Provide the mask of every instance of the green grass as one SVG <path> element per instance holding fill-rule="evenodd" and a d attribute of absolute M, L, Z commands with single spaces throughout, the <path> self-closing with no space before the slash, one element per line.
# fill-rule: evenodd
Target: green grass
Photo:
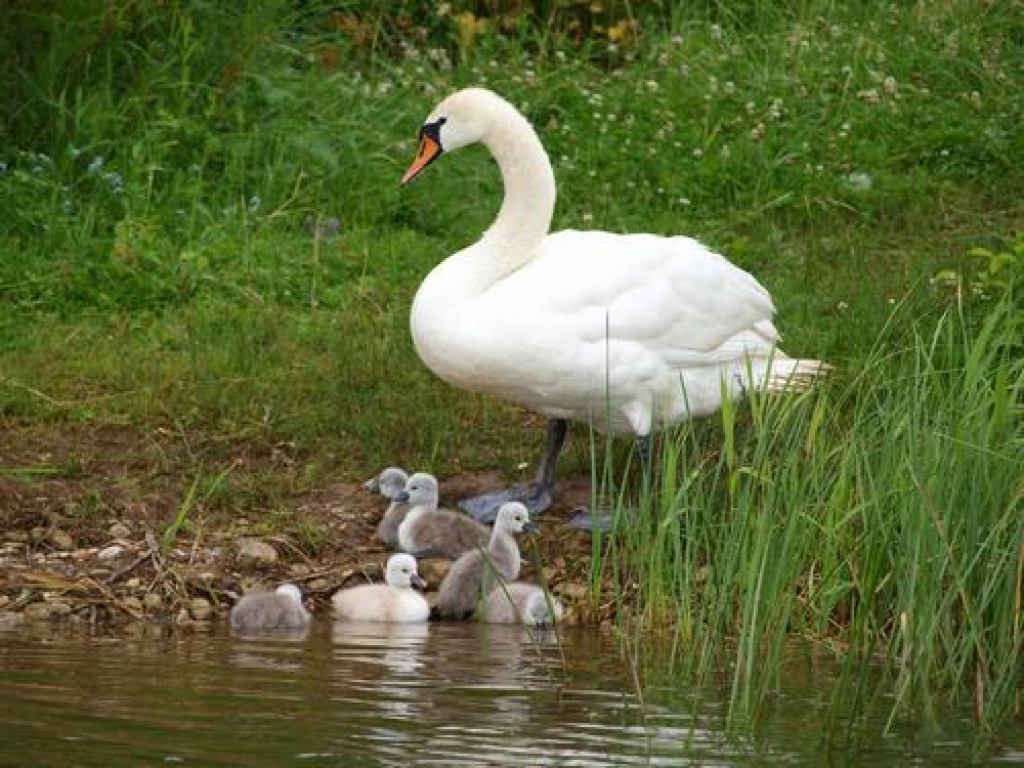
<path fill-rule="evenodd" d="M 827 2 L 650 4 L 644 12 L 613 2 L 602 15 L 583 3 L 541 4 L 543 20 L 486 14 L 482 29 L 434 11 L 410 0 L 401 4 L 265 2 L 242 15 L 216 4 L 110 3 L 100 16 L 87 3 L 15 2 L 0 39 L 12 54 L 0 80 L 9 94 L 0 131 L 0 419 L 16 423 L 128 425 L 187 433 L 196 445 L 191 473 L 221 447 L 288 444 L 309 463 L 301 482 L 310 488 L 334 478 L 360 479 L 393 461 L 437 471 L 513 468 L 534 458 L 541 430 L 512 407 L 455 391 L 434 379 L 416 359 L 407 331 L 409 301 L 434 263 L 476 238 L 499 207 L 500 179 L 481 149 L 446 157 L 417 186 L 398 189 L 421 121 L 441 95 L 466 84 L 487 84 L 521 106 L 537 126 L 555 165 L 560 195 L 554 226 L 692 234 L 757 275 L 774 292 L 787 353 L 830 360 L 838 374 L 820 393 L 735 407 L 668 437 L 656 483 L 638 498 L 646 520 L 595 563 L 594 584 L 614 569 L 637 600 L 621 609 L 641 623 L 674 627 L 687 669 L 709 674 L 730 660 L 735 711 L 753 716 L 773 685 L 786 639 L 797 635 L 832 644 L 859 681 L 861 662 L 881 659 L 897 695 L 893 712 L 929 710 L 941 696 L 976 700 L 982 734 L 1008 716 L 1020 678 L 1020 405 L 1021 170 L 1020 25 L 1012 5 L 964 0 L 911 4 Z M 633 486 L 578 429 L 565 470 L 594 471 L 622 505 L 637 503 Z M 234 487 L 208 501 L 273 516 L 283 501 L 272 491 Z"/>

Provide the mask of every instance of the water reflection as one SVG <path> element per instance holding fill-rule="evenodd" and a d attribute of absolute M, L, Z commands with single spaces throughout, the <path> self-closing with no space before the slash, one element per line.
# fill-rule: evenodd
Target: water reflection
<path fill-rule="evenodd" d="M 717 692 L 688 689 L 673 682 L 657 659 L 656 645 L 646 649 L 643 703 L 631 684 L 633 676 L 613 640 L 592 631 L 566 631 L 560 647 L 556 634 L 512 625 L 436 624 L 427 625 L 333 624 L 321 621 L 311 632 L 232 635 L 223 626 L 192 634 L 142 627 L 125 636 L 101 637 L 28 628 L 0 634 L 0 765 L 109 766 L 181 762 L 194 765 L 243 765 L 247 766 L 388 764 L 439 765 L 738 765 L 795 762 L 820 764 L 822 709 L 826 703 L 821 672 L 794 674 L 757 737 L 738 738 L 725 730 L 723 700 Z M 907 741 L 892 739 L 848 760 L 828 756 L 832 765 L 887 765 L 905 753 Z M 951 719 L 942 749 L 924 753 L 963 763 L 969 727 Z M 996 755 L 1005 762 L 1022 762 L 1023 738 Z"/>

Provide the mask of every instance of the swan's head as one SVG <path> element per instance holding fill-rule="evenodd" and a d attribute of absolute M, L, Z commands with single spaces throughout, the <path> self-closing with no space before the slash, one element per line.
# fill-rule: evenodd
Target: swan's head
<path fill-rule="evenodd" d="M 372 492 L 378 493 L 390 499 L 394 499 L 395 495 L 402 491 L 408 479 L 407 473 L 402 469 L 398 467 L 388 467 L 379 474 L 364 484 L 364 487 Z"/>
<path fill-rule="evenodd" d="M 521 502 L 507 502 L 499 508 L 495 522 L 494 527 L 510 533 L 521 533 L 534 534 L 539 532 L 539 527 L 530 521 L 528 509 Z"/>
<path fill-rule="evenodd" d="M 412 506 L 437 506 L 439 496 L 437 479 L 427 473 L 416 473 L 408 478 L 403 489 L 392 497 L 393 501 L 407 503 Z"/>
<path fill-rule="evenodd" d="M 286 596 L 295 601 L 301 604 L 302 600 L 302 594 L 299 588 L 292 584 L 284 584 L 276 588 L 275 593 Z"/>
<path fill-rule="evenodd" d="M 457 92 L 443 100 L 429 115 L 420 130 L 418 153 L 402 179 L 402 184 L 408 183 L 444 152 L 454 150 L 483 140 L 491 129 L 496 115 L 510 108 L 507 102 L 489 90 L 478 88 L 469 88 Z"/>
<path fill-rule="evenodd" d="M 393 587 L 404 588 L 410 587 L 421 590 L 426 589 L 426 581 L 418 574 L 416 561 L 413 556 L 406 554 L 396 554 L 389 558 L 386 565 L 385 578 L 387 584 Z"/>

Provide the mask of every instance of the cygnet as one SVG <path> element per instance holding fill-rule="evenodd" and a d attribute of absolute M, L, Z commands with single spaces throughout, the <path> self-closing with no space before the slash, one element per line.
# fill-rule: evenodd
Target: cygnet
<path fill-rule="evenodd" d="M 398 544 L 399 548 L 418 557 L 439 557 L 454 559 L 465 553 L 487 545 L 491 537 L 490 529 L 462 514 L 444 509 L 438 509 L 438 484 L 436 478 L 426 473 L 416 473 L 410 477 L 403 491 L 395 497 L 395 501 L 403 501 L 409 504 L 409 510 L 404 520 L 398 528 Z"/>
<path fill-rule="evenodd" d="M 293 629 L 308 626 L 311 616 L 302 603 L 302 594 L 297 586 L 290 584 L 280 585 L 274 592 L 262 592 L 245 595 L 235 604 L 230 613 L 230 624 L 233 629 L 245 630 L 264 629 Z"/>
<path fill-rule="evenodd" d="M 429 612 L 427 601 L 416 589 L 424 589 L 426 585 L 418 573 L 415 558 L 407 554 L 394 554 L 387 562 L 385 572 L 385 584 L 370 584 L 339 590 L 332 598 L 335 616 L 338 620 L 360 622 L 422 622 L 427 620 Z"/>
<path fill-rule="evenodd" d="M 467 552 L 457 559 L 440 585 L 436 607 L 439 616 L 444 619 L 463 619 L 472 613 L 483 595 L 487 595 L 496 587 L 498 579 L 509 583 L 518 577 L 521 563 L 519 548 L 514 538 L 515 534 L 522 532 L 535 533 L 539 528 L 530 522 L 528 509 L 521 502 L 507 502 L 500 507 L 491 537 L 486 549 Z"/>

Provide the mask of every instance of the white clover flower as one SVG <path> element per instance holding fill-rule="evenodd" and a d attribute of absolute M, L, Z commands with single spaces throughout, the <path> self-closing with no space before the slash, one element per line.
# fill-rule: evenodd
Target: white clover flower
<path fill-rule="evenodd" d="M 731 81 L 726 81 L 723 88 L 724 91 L 727 95 L 731 95 L 735 93 L 736 88 L 735 84 Z"/>
<path fill-rule="evenodd" d="M 883 82 L 883 88 L 886 94 L 891 95 L 895 94 L 897 90 L 897 83 L 896 79 L 892 76 L 886 76 Z"/>
<path fill-rule="evenodd" d="M 667 66 L 669 63 L 669 57 L 667 53 L 663 52 L 658 56 L 657 61 L 660 66 Z"/>
<path fill-rule="evenodd" d="M 644 83 L 648 91 L 654 93 L 660 88 L 657 82 L 653 80 L 648 80 Z"/>
<path fill-rule="evenodd" d="M 702 149 L 698 147 L 699 148 L 694 148 L 692 152 L 693 157 L 697 158 L 701 158 L 702 157 L 704 153 Z"/>
<path fill-rule="evenodd" d="M 848 308 L 849 304 L 845 301 L 839 301 L 836 306 L 839 311 L 844 311 Z"/>
<path fill-rule="evenodd" d="M 720 25 L 716 24 L 712 24 L 710 28 L 710 34 L 712 38 L 718 40 L 722 39 L 723 34 Z"/>

